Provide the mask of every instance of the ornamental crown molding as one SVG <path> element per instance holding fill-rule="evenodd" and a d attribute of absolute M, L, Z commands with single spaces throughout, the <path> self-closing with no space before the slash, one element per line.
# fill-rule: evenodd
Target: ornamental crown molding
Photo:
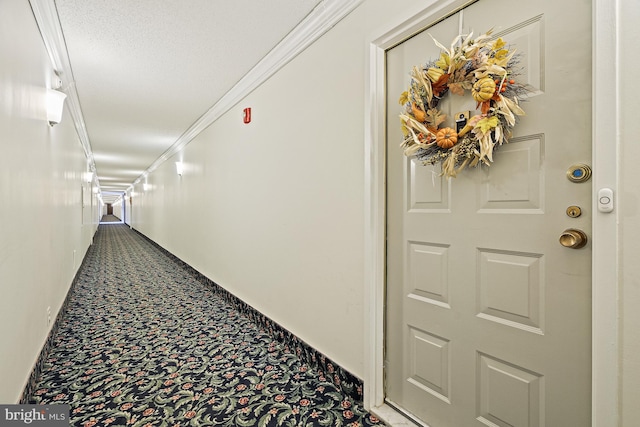
<path fill-rule="evenodd" d="M 197 120 L 161 155 L 131 184 L 134 185 L 142 181 L 144 177 L 157 168 L 168 159 L 181 150 L 203 131 L 229 110 L 283 67 L 360 5 L 365 0 L 322 0 L 305 19 L 301 22 L 230 90 Z M 68 96 L 69 108 L 81 143 L 90 165 L 91 170 L 96 171 L 93 155 L 77 92 L 62 30 L 55 4 L 53 0 L 29 0 L 38 26 L 53 67 L 63 82 L 63 87 Z"/>
<path fill-rule="evenodd" d="M 144 173 L 134 181 L 134 185 L 140 182 L 148 174 L 157 168 L 168 159 L 181 150 L 203 131 L 229 110 L 283 67 L 344 18 L 365 0 L 324 0 L 277 45 L 233 87 L 217 102 L 191 125 L 170 148 L 154 161 Z"/>

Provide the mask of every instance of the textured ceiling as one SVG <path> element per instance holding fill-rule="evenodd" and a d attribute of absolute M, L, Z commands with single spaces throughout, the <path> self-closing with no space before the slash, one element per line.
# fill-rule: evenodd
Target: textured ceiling
<path fill-rule="evenodd" d="M 320 0 L 55 0 L 58 16 L 64 37 L 102 191 L 124 191 L 201 116 L 228 91 L 301 21 L 319 4 Z"/>

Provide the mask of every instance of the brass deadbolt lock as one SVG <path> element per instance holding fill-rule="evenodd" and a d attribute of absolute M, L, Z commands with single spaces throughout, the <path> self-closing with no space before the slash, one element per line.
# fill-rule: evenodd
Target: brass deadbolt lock
<path fill-rule="evenodd" d="M 581 213 L 581 208 L 578 206 L 570 206 L 566 209 L 566 213 L 569 217 L 574 218 L 581 216 L 582 212 Z"/>

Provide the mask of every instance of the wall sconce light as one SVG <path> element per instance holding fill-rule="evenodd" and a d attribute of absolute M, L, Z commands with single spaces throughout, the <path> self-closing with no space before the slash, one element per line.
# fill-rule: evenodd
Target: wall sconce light
<path fill-rule="evenodd" d="M 180 176 L 184 175 L 183 174 L 184 169 L 183 162 L 177 161 L 179 162 L 175 162 L 177 174 Z"/>
<path fill-rule="evenodd" d="M 64 101 L 67 96 L 66 94 L 57 90 L 51 89 L 47 89 L 47 118 L 50 126 L 60 123 L 62 117 L 63 111 Z"/>
<path fill-rule="evenodd" d="M 143 183 L 143 189 L 144 191 L 148 191 L 150 189 L 150 185 L 147 183 Z"/>
<path fill-rule="evenodd" d="M 85 178 L 87 183 L 91 183 L 93 179 L 93 172 L 91 171 L 87 172 L 86 171 Z"/>

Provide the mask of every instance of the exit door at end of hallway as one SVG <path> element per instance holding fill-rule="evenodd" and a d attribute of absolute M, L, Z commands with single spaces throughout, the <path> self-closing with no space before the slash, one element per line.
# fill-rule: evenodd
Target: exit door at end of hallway
<path fill-rule="evenodd" d="M 388 403 L 432 427 L 524 426 L 528 427 L 591 426 L 591 242 L 578 249 L 566 248 L 558 240 L 568 228 L 591 234 L 591 185 L 566 179 L 571 165 L 589 164 L 591 159 L 591 2 L 583 0 L 528 0 L 515 3 L 505 0 L 480 0 L 386 52 L 387 115 L 387 252 L 385 350 L 385 394 Z M 528 100 L 522 105 L 526 113 L 515 128 L 510 142 L 496 149 L 492 166 L 467 169 L 451 180 L 440 176 L 440 166 L 424 166 L 417 159 L 404 157 L 398 145 L 401 139 L 398 97 L 407 88 L 411 67 L 439 57 L 440 51 L 430 36 L 447 46 L 458 34 L 480 34 L 491 28 L 518 51 L 522 68 L 519 78 L 529 85 Z M 439 105 L 451 117 L 458 111 L 475 110 L 475 103 L 450 96 Z M 581 207 L 581 216 L 569 215 L 571 205 Z"/>

